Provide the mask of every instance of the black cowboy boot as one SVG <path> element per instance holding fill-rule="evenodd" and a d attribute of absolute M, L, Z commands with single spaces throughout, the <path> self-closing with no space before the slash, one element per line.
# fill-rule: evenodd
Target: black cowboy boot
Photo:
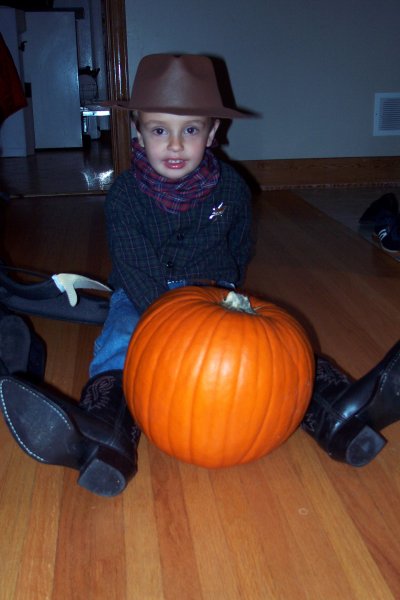
<path fill-rule="evenodd" d="M 98 419 L 109 426 L 115 432 L 114 436 L 119 437 L 121 444 L 123 439 L 126 451 L 133 466 L 126 475 L 126 482 L 124 488 L 137 471 L 137 448 L 140 440 L 141 432 L 128 409 L 123 392 L 122 383 L 122 371 L 115 370 L 106 372 L 91 378 L 83 389 L 79 406 L 86 414 Z M 97 471 L 93 467 L 80 475 L 79 484 L 92 491 L 92 485 L 96 487 Z"/>
<path fill-rule="evenodd" d="M 45 372 L 46 352 L 45 344 L 21 316 L 12 313 L 4 307 L 0 305 L 0 375 L 19 373 L 24 373 L 37 380 L 42 380 Z"/>
<path fill-rule="evenodd" d="M 333 459 L 355 466 L 363 466 L 369 463 L 382 449 L 386 443 L 385 438 L 380 434 L 380 430 L 400 419 L 400 342 L 398 342 L 386 355 L 378 365 L 360 379 L 353 382 L 327 360 L 321 357 L 317 358 L 315 385 L 310 404 L 302 423 L 302 428 L 312 436 Z"/>
<path fill-rule="evenodd" d="M 33 385 L 15 376 L 0 377 L 0 407 L 11 433 L 21 448 L 30 456 L 40 462 L 73 468 L 80 472 L 78 483 L 83 487 L 96 494 L 104 496 L 114 496 L 123 491 L 129 481 L 137 473 L 137 449 L 140 433 L 127 408 L 122 391 L 122 371 L 109 371 L 92 378 L 84 388 L 80 405 L 40 390 Z"/>

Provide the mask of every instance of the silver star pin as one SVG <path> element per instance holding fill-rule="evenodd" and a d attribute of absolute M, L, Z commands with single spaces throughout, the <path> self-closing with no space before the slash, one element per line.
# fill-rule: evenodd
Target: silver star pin
<path fill-rule="evenodd" d="M 212 210 L 211 214 L 209 216 L 209 220 L 212 220 L 218 217 L 221 217 L 223 214 L 226 208 L 226 207 L 222 201 L 217 207 L 213 207 Z"/>

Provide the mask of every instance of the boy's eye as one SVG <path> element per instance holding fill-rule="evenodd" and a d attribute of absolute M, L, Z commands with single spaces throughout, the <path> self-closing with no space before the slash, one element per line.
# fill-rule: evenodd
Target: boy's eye
<path fill-rule="evenodd" d="M 193 135 L 197 133 L 198 132 L 198 128 L 194 126 L 191 126 L 186 129 L 186 130 L 189 135 Z"/>
<path fill-rule="evenodd" d="M 165 129 L 160 127 L 156 127 L 158 128 L 154 128 L 153 131 L 154 134 L 160 136 L 164 134 L 165 133 Z"/>

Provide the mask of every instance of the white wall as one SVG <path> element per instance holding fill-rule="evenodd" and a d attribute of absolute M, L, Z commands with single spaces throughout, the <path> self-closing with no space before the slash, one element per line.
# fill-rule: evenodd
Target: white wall
<path fill-rule="evenodd" d="M 88 66 L 92 68 L 100 68 L 100 72 L 97 78 L 100 99 L 107 99 L 107 80 L 105 60 L 105 53 L 103 40 L 101 6 L 101 0 L 54 0 L 53 4 L 54 8 L 60 9 L 67 8 L 84 8 L 84 19 L 79 19 L 76 21 L 77 33 L 78 57 L 78 67 L 81 68 Z"/>
<path fill-rule="evenodd" d="M 102 17 L 102 0 L 54 0 L 53 4 L 54 8 L 60 9 L 67 8 L 84 8 L 84 18 L 76 20 L 78 55 L 78 67 L 83 68 L 88 66 L 94 69 L 100 67 L 100 71 L 97 77 L 97 88 L 99 96 L 99 100 L 105 100 L 108 96 L 108 90 L 103 30 Z M 109 117 L 88 118 L 88 132 L 94 140 L 100 136 L 100 130 L 109 130 L 110 126 L 110 121 Z"/>
<path fill-rule="evenodd" d="M 202 53 L 223 57 L 227 64 L 237 104 L 263 114 L 262 119 L 236 120 L 229 131 L 229 145 L 225 149 L 231 158 L 242 160 L 400 155 L 400 136 L 372 137 L 374 92 L 400 92 L 400 0 L 246 0 L 202 0 L 198 2 L 183 0 L 152 0 L 148 2 L 126 0 L 126 9 L 130 79 L 132 83 L 138 62 L 142 56 L 153 52 Z"/>

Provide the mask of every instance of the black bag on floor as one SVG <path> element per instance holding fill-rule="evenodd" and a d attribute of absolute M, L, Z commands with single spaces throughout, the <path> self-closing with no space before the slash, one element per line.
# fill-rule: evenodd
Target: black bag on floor
<path fill-rule="evenodd" d="M 77 294 L 76 289 L 88 289 L 108 293 L 112 291 L 109 287 L 100 282 L 78 274 L 62 273 L 52 276 L 6 265 L 0 261 L 0 304 L 12 311 L 25 314 L 80 323 L 102 325 L 107 317 L 109 304 L 109 298 L 99 295 L 81 293 Z M 21 283 L 12 278 L 12 274 L 25 274 L 36 280 L 32 283 Z"/>
<path fill-rule="evenodd" d="M 17 373 L 21 373 L 28 374 L 39 380 L 44 378 L 46 358 L 46 348 L 44 343 L 39 336 L 35 333 L 30 325 L 20 316 L 14 314 L 0 305 L 0 375 L 7 375 Z"/>

